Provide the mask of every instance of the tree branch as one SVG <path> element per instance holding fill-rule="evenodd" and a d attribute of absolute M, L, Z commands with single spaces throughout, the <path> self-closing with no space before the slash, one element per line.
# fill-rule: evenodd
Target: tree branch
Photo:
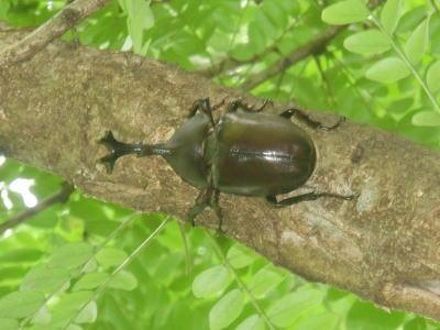
<path fill-rule="evenodd" d="M 110 0 L 76 0 L 65 7 L 51 19 L 21 40 L 8 47 L 0 52 L 0 68 L 20 62 L 25 61 L 29 59 L 55 39 L 61 36 L 81 20 L 90 15 L 105 5 Z"/>
<path fill-rule="evenodd" d="M 280 60 L 266 70 L 249 77 L 241 87 L 245 90 L 250 90 L 267 80 L 283 72 L 290 67 L 295 64 L 312 55 L 318 54 L 324 51 L 327 46 L 331 41 L 334 38 L 343 30 L 347 27 L 345 24 L 341 26 L 332 26 L 328 28 L 306 44 L 296 49 L 289 55 L 280 59 Z"/>
<path fill-rule="evenodd" d="M 222 194 L 220 204 L 224 213 L 224 228 L 227 234 L 260 252 L 273 261 L 308 279 L 328 283 L 354 292 L 381 305 L 415 312 L 440 320 L 440 154 L 396 136 L 346 121 L 335 132 L 308 131 L 317 146 L 319 156 L 316 171 L 301 191 L 315 190 L 360 194 L 357 201 L 321 199 L 285 208 L 273 208 L 261 199 Z M 198 191 L 181 180 L 160 157 L 139 158 L 126 157 L 119 160 L 113 174 L 109 176 L 97 160 L 107 152 L 97 141 L 110 128 L 117 138 L 129 142 L 145 141 L 151 143 L 167 140 L 176 128 L 186 120 L 188 109 L 195 99 L 209 96 L 213 103 L 237 97 L 237 92 L 215 86 L 200 76 L 181 72 L 175 67 L 128 54 L 114 53 L 78 47 L 73 53 L 64 43 L 56 42 L 27 62 L 0 71 L 0 144 L 9 156 L 59 174 L 90 195 L 142 211 L 162 211 L 184 218 Z M 198 224 L 215 228 L 218 221 L 211 210 L 206 210 L 198 219 Z M 336 119 L 331 116 L 312 114 L 315 118 L 329 122 Z M 11 41 L 4 38 L 0 40 L 0 48 Z M 277 113 L 287 105 L 275 105 Z"/>
<path fill-rule="evenodd" d="M 57 203 L 65 203 L 68 199 L 71 194 L 74 190 L 74 187 L 68 183 L 64 183 L 62 187 L 58 192 L 38 203 L 35 207 L 29 208 L 20 213 L 16 214 L 6 221 L 0 224 L 0 235 L 8 229 L 15 227 L 20 224 L 31 219 L 35 215 Z"/>

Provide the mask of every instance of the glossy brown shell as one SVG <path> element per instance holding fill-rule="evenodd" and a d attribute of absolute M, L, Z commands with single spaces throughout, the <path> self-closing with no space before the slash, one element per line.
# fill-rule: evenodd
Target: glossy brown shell
<path fill-rule="evenodd" d="M 212 159 L 207 160 L 212 164 L 214 186 L 222 192 L 240 195 L 259 196 L 270 196 L 289 192 L 303 185 L 311 175 L 315 167 L 316 161 L 316 153 L 314 145 L 310 137 L 299 127 L 293 124 L 290 120 L 283 117 L 269 114 L 244 112 L 240 111 L 225 114 L 216 126 L 216 137 L 210 139 L 209 148 L 214 149 L 210 151 Z"/>

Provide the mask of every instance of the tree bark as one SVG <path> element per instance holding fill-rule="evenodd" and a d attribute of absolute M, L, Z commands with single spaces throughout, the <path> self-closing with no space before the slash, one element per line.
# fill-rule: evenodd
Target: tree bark
<path fill-rule="evenodd" d="M 359 193 L 359 199 L 352 201 L 324 198 L 284 208 L 273 208 L 260 198 L 241 197 L 222 194 L 220 201 L 224 215 L 224 229 L 228 235 L 260 252 L 274 262 L 308 279 L 328 283 L 356 293 L 383 306 L 413 311 L 440 321 L 440 153 L 396 136 L 351 122 L 344 122 L 337 130 L 328 132 L 307 130 L 315 141 L 319 156 L 317 168 L 305 187 L 293 193 L 315 190 L 345 194 Z M 96 161 L 108 151 L 96 142 L 110 129 L 122 141 L 155 143 L 167 140 L 185 119 L 194 100 L 209 97 L 213 103 L 239 96 L 236 92 L 214 85 L 203 77 L 183 72 L 175 67 L 129 54 L 101 51 L 54 42 L 29 61 L 0 69 L 0 146 L 7 156 L 58 174 L 89 195 L 146 212 L 162 211 L 184 219 L 197 194 L 197 190 L 181 180 L 161 157 L 140 158 L 126 157 L 119 160 L 112 176 Z M 200 225 L 216 228 L 218 220 L 208 208 L 197 220 Z M 0 49 L 16 40 L 17 34 L 0 32 Z M 331 124 L 338 119 L 333 116 L 314 113 L 314 117 Z M 279 112 L 287 106 L 277 104 L 267 111 Z M 242 95 L 245 99 L 256 102 L 249 97 Z"/>

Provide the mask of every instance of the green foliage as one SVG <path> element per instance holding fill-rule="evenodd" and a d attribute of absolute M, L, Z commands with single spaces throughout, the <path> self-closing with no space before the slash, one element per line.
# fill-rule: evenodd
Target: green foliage
<path fill-rule="evenodd" d="M 358 22 L 362 21 L 366 19 L 368 15 L 368 11 L 363 1 L 359 0 L 344 0 L 331 5 L 325 8 L 322 12 L 322 17 L 323 21 L 329 24 L 346 24 Z"/>
<path fill-rule="evenodd" d="M 77 191 L 64 205 L 56 205 L 34 216 L 24 224 L 7 231 L 0 237 L 0 329 L 54 329 L 68 327 L 72 329 L 268 329 L 436 329 L 439 325 L 411 314 L 385 312 L 349 294 L 323 285 L 311 284 L 273 265 L 244 246 L 227 240 L 216 242 L 201 229 L 186 232 L 190 258 L 186 258 L 177 223 L 168 223 L 158 235 L 155 231 L 165 216 L 155 214 L 140 216 L 125 209 L 88 198 Z M 363 0 L 328 1 L 325 9 L 316 1 L 269 1 L 203 0 L 142 1 L 114 0 L 111 4 L 66 34 L 64 38 L 102 49 L 131 50 L 139 54 L 173 63 L 187 70 L 210 70 L 216 82 L 237 88 L 278 63 L 314 38 L 330 24 L 352 24 L 333 40 L 328 48 L 258 83 L 250 90 L 255 95 L 283 101 L 295 101 L 308 108 L 332 109 L 354 120 L 385 128 L 432 146 L 440 147 L 440 118 L 438 104 L 440 100 L 440 19 L 438 9 L 420 0 L 389 0 L 382 6 L 368 10 Z M 56 192 L 61 184 L 61 179 L 9 159 L 0 161 L 0 223 L 30 206 L 32 198 L 40 200 Z M 0 19 L 19 27 L 40 25 L 65 5 L 65 1 L 5 0 L 0 2 Z M 150 234 L 154 237 L 142 251 L 138 251 Z"/>

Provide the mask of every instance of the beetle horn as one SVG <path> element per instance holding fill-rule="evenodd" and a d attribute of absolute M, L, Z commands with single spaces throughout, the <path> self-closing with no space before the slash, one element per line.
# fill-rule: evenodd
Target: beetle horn
<path fill-rule="evenodd" d="M 100 162 L 106 166 L 108 172 L 111 173 L 113 169 L 118 158 L 130 154 L 135 154 L 139 157 L 154 155 L 166 155 L 171 151 L 163 144 L 152 145 L 144 144 L 131 144 L 123 143 L 115 139 L 111 131 L 108 131 L 104 137 L 99 140 L 99 143 L 105 145 L 110 153 L 100 159 Z"/>

